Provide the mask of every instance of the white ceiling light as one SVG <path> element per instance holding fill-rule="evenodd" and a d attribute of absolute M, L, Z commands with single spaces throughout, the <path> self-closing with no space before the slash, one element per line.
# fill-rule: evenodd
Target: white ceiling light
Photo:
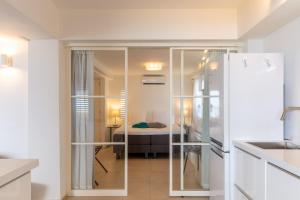
<path fill-rule="evenodd" d="M 145 69 L 148 71 L 158 71 L 162 70 L 163 64 L 159 62 L 150 62 L 145 64 Z"/>

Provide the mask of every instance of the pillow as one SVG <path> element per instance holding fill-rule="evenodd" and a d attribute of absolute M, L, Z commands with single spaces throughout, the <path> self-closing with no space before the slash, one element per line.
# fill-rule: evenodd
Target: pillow
<path fill-rule="evenodd" d="M 132 128 L 149 128 L 148 124 L 145 122 L 142 122 L 132 125 Z"/>
<path fill-rule="evenodd" d="M 150 122 L 152 123 L 148 123 L 148 127 L 151 128 L 164 128 L 167 126 L 165 124 L 158 122 Z"/>

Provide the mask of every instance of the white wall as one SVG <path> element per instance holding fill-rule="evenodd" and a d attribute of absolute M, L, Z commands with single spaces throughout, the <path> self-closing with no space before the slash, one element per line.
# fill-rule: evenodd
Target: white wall
<path fill-rule="evenodd" d="M 60 184 L 61 180 L 60 173 L 60 135 L 59 90 L 59 47 L 59 42 L 56 40 L 34 40 L 29 42 L 29 56 L 28 79 L 28 133 L 29 151 L 28 156 L 31 158 L 38 158 L 40 163 L 39 167 L 34 170 L 32 174 L 33 190 L 33 199 L 60 199 Z"/>
<path fill-rule="evenodd" d="M 165 121 L 160 121 L 160 122 L 168 124 L 169 117 L 169 86 L 168 75 L 166 75 L 167 83 L 164 85 L 142 85 L 142 75 L 133 75 L 128 77 L 128 112 L 129 110 L 128 117 L 129 123 L 133 124 L 134 123 L 144 121 L 146 120 L 146 114 L 153 111 L 162 115 L 161 118 Z"/>
<path fill-rule="evenodd" d="M 241 37 L 253 28 L 266 17 L 272 13 L 275 10 L 287 1 L 288 0 L 242 0 L 240 4 L 237 15 L 238 37 Z"/>
<path fill-rule="evenodd" d="M 168 75 L 166 75 L 167 81 L 167 85 L 142 85 L 142 74 L 138 75 L 129 75 L 128 78 L 128 123 L 132 124 L 146 120 L 146 113 L 154 111 L 163 111 L 166 113 L 165 117 L 166 123 L 168 122 L 169 106 L 169 92 Z M 124 79 L 116 77 L 109 81 L 109 94 L 112 96 L 116 96 L 120 95 L 120 89 L 124 87 Z"/>
<path fill-rule="evenodd" d="M 278 30 L 268 36 L 264 40 L 264 50 L 267 52 L 282 52 L 285 56 L 285 106 L 300 106 L 300 77 L 299 79 L 300 71 L 300 39 L 299 41 L 300 33 L 300 17 Z M 289 113 L 285 125 L 285 132 L 287 137 L 291 138 L 300 143 L 300 112 Z"/>
<path fill-rule="evenodd" d="M 61 13 L 62 25 L 62 38 L 67 39 L 81 39 L 86 40 L 90 39 L 107 40 L 168 40 L 183 39 L 187 40 L 192 39 L 236 39 L 237 28 L 236 25 L 236 11 L 229 9 L 215 9 L 191 10 L 187 9 L 183 10 L 167 10 L 161 9 L 159 10 L 77 10 L 65 11 Z"/>
<path fill-rule="evenodd" d="M 253 39 L 247 40 L 244 42 L 243 51 L 250 53 L 263 53 L 264 51 L 264 40 L 261 38 L 257 39 Z"/>
<path fill-rule="evenodd" d="M 19 158 L 25 158 L 27 155 L 27 97 L 28 92 L 27 77 L 27 70 L 28 66 L 27 61 L 28 51 L 27 53 L 28 42 L 24 40 L 15 38 L 0 37 L 0 54 L 12 51 L 11 52 L 13 56 L 13 68 L 0 68 L 0 139 L 0 157 Z"/>
<path fill-rule="evenodd" d="M 59 42 L 56 40 L 37 40 L 29 42 L 22 39 L 0 36 L 0 54 L 8 52 L 13 55 L 13 67 L 9 68 L 0 68 L 0 136 L 0 158 L 37 158 L 40 162 L 40 166 L 32 171 L 33 193 L 33 199 L 59 199 L 66 193 L 66 169 L 65 162 L 60 161 L 66 161 L 65 148 L 60 151 L 60 145 L 66 147 L 65 143 L 66 137 L 65 127 L 59 124 L 60 119 L 65 118 L 65 111 L 63 106 L 59 107 L 59 98 L 64 98 L 66 87 L 59 88 L 59 78 L 61 78 L 62 86 L 65 86 L 66 71 L 59 67 L 59 55 L 60 57 Z M 62 124 L 66 121 L 62 119 Z M 60 75 L 65 77 L 59 77 Z"/>

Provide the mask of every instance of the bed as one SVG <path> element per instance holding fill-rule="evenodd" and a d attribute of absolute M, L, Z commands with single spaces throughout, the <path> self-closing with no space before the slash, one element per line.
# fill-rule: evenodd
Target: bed
<path fill-rule="evenodd" d="M 133 128 L 130 126 L 128 126 L 128 154 L 135 153 L 141 153 L 145 155 L 145 158 L 148 158 L 149 154 L 152 154 L 155 158 L 158 153 L 169 153 L 169 127 L 161 128 Z M 124 125 L 114 131 L 113 136 L 113 142 L 124 142 Z M 173 126 L 172 130 L 173 134 L 173 142 L 180 142 L 180 126 Z M 116 154 L 116 158 L 119 159 L 124 153 L 124 148 L 119 145 L 115 145 L 112 151 Z"/>

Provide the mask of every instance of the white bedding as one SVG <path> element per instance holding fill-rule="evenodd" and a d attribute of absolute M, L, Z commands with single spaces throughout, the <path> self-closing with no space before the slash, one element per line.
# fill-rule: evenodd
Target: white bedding
<path fill-rule="evenodd" d="M 169 127 L 161 128 L 132 128 L 132 126 L 130 125 L 128 125 L 128 135 L 168 135 L 170 130 L 169 131 Z M 124 126 L 121 126 L 115 130 L 113 134 L 124 134 Z M 178 126 L 173 126 L 172 130 L 173 134 L 180 134 L 180 127 Z"/>

